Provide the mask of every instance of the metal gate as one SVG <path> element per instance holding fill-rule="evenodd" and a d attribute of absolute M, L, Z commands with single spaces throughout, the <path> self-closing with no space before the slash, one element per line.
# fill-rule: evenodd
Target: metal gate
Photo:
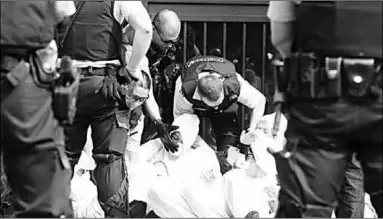
<path fill-rule="evenodd" d="M 195 37 L 195 43 L 201 54 L 206 55 L 212 52 L 220 50 L 222 56 L 234 62 L 238 73 L 239 73 L 254 86 L 264 94 L 269 101 L 271 97 L 270 81 L 272 74 L 269 74 L 269 67 L 267 57 L 267 53 L 271 51 L 271 46 L 269 38 L 269 23 L 266 17 L 267 2 L 257 1 L 231 1 L 225 0 L 218 3 L 209 0 L 188 2 L 184 1 L 164 1 L 158 0 L 154 2 L 149 1 L 148 8 L 151 15 L 165 8 L 176 11 L 179 15 L 182 21 L 182 31 L 181 35 L 183 39 L 183 61 L 186 62 L 188 58 L 187 47 L 188 37 Z M 242 129 L 249 127 L 250 116 L 246 107 L 240 107 L 240 122 Z M 205 141 L 210 134 L 206 119 L 203 123 L 203 137 Z"/>

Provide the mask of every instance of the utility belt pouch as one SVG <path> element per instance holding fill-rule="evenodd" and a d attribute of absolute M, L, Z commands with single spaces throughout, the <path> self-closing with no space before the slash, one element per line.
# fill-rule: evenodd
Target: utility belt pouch
<path fill-rule="evenodd" d="M 320 80 L 317 86 L 318 92 L 317 91 L 317 96 L 319 99 L 324 98 L 337 98 L 341 97 L 342 93 L 342 58 L 338 57 L 339 58 L 332 58 L 326 57 L 325 60 L 325 69 L 321 68 Z"/>
<path fill-rule="evenodd" d="M 361 59 L 343 58 L 343 67 L 344 75 L 346 82 L 347 86 L 346 91 L 346 95 L 352 97 L 356 98 L 365 97 L 368 93 L 375 78 L 376 74 L 374 59 Z"/>
<path fill-rule="evenodd" d="M 308 53 L 304 54 L 298 54 L 293 56 L 287 63 L 289 63 L 285 66 L 291 77 L 289 88 L 292 98 L 305 99 L 334 99 L 339 98 L 342 94 L 342 79 L 341 75 L 342 65 L 342 58 L 326 58 L 324 62 L 313 53 Z"/>
<path fill-rule="evenodd" d="M 12 91 L 22 83 L 30 73 L 30 65 L 26 62 L 24 60 L 20 61 L 19 60 L 9 56 L 6 56 L 1 58 L 1 70 L 0 83 L 1 93 L 0 91 L 1 97 L 1 102 L 7 98 L 12 92 Z"/>
<path fill-rule="evenodd" d="M 32 73 L 35 83 L 39 86 L 51 88 L 52 85 L 54 81 L 58 76 L 56 69 L 56 61 L 58 56 L 57 49 L 56 49 L 50 45 L 42 49 L 37 50 L 31 58 L 30 63 L 33 63 L 34 68 L 32 68 Z"/>
<path fill-rule="evenodd" d="M 80 75 L 72 65 L 72 60 L 68 56 L 64 56 L 62 60 L 59 73 L 59 77 L 55 80 L 53 88 L 54 97 L 53 100 L 53 105 L 54 113 L 57 119 L 64 125 L 68 125 L 72 124 L 75 116 L 76 110 L 76 106 L 78 91 L 79 87 Z"/>

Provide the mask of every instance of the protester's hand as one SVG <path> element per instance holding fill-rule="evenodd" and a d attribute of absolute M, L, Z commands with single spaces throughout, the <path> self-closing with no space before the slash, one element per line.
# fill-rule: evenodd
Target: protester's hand
<path fill-rule="evenodd" d="M 240 155 L 240 152 L 238 148 L 233 146 L 230 146 L 227 151 L 227 156 L 226 160 L 232 165 L 234 165 L 238 159 Z"/>
<path fill-rule="evenodd" d="M 101 91 L 106 99 L 111 98 L 115 100 L 120 100 L 121 98 L 120 94 L 119 93 L 121 89 L 121 87 L 116 78 L 117 77 L 115 77 L 111 75 L 108 75 L 104 78 L 102 86 L 98 89 L 97 88 L 96 93 L 98 93 Z"/>
<path fill-rule="evenodd" d="M 179 147 L 177 139 L 172 139 L 171 135 L 169 134 L 173 131 L 177 130 L 180 127 L 163 123 L 161 120 L 156 120 L 155 123 L 159 137 L 164 146 L 166 151 L 174 153 L 178 151 L 178 147 Z"/>
<path fill-rule="evenodd" d="M 255 131 L 253 130 L 243 130 L 240 137 L 240 142 L 245 145 L 250 145 L 255 142 L 256 138 Z"/>

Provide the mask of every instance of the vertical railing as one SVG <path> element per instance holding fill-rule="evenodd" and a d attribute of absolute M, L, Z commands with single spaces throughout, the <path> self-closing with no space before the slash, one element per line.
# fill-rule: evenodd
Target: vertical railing
<path fill-rule="evenodd" d="M 243 23 L 242 26 L 242 55 L 241 60 L 242 58 L 241 65 L 242 63 L 241 69 L 242 77 L 245 78 L 246 64 L 246 44 L 247 32 L 247 28 L 246 23 Z M 240 107 L 241 111 L 241 115 L 240 113 L 241 119 L 240 118 L 241 124 L 241 128 L 243 131 L 245 124 L 245 107 L 243 106 Z"/>
<path fill-rule="evenodd" d="M 261 75 L 262 73 L 261 80 L 261 92 L 264 93 L 265 93 L 265 88 L 267 65 L 267 29 L 267 25 L 268 24 L 264 23 L 262 25 L 262 70 Z"/>
<path fill-rule="evenodd" d="M 226 58 L 227 53 L 226 49 L 227 51 L 227 24 L 225 21 L 223 24 L 223 47 L 222 45 L 223 50 L 222 48 L 223 57 Z"/>
<path fill-rule="evenodd" d="M 187 59 L 187 48 L 186 50 L 187 46 L 187 22 L 184 22 L 183 31 L 183 63 L 186 63 Z"/>

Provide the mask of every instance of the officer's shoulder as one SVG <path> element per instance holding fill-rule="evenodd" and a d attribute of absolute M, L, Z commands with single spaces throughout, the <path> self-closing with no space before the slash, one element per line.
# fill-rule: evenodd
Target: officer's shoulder
<path fill-rule="evenodd" d="M 221 63 L 230 62 L 230 61 L 224 58 L 216 56 L 198 56 L 194 57 L 185 64 L 185 65 L 187 68 L 193 66 L 195 64 L 205 62 L 214 62 Z"/>

